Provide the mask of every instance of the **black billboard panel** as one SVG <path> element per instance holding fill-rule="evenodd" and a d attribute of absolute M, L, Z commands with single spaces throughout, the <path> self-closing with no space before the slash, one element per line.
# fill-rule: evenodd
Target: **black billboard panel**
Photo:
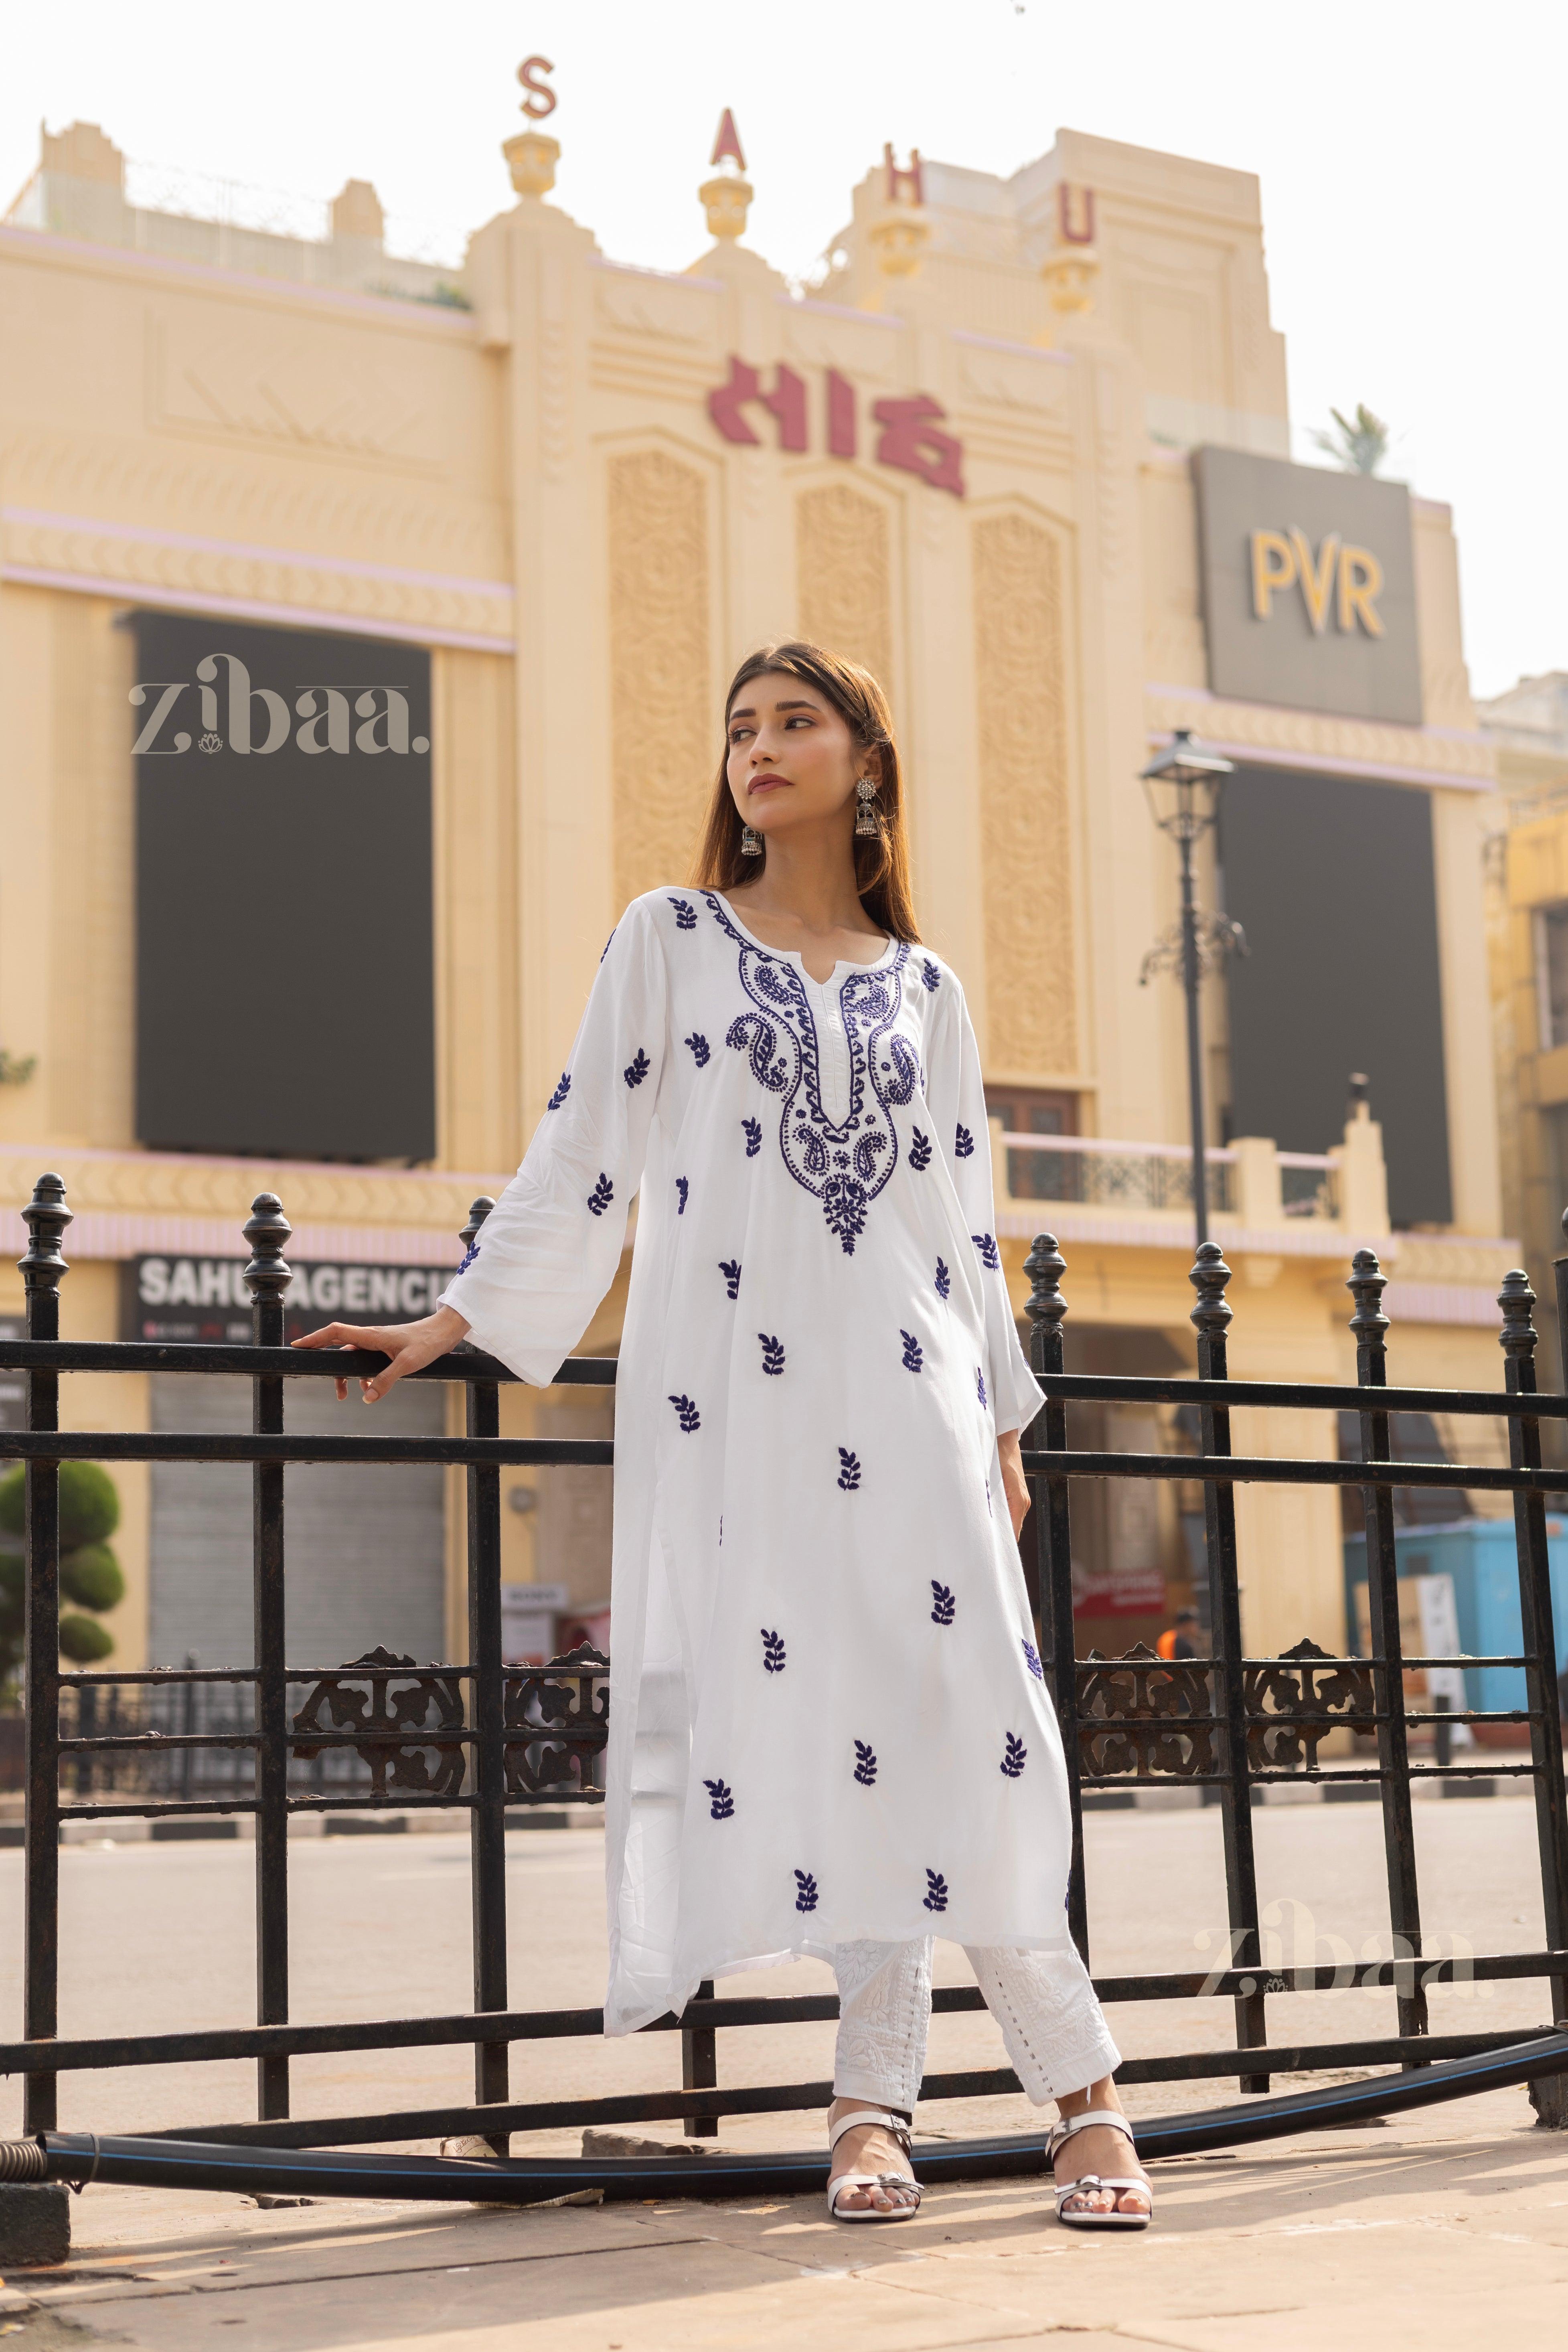
<path fill-rule="evenodd" d="M 252 1302 L 243 1278 L 247 1259 L 179 1255 L 146 1255 L 121 1263 L 121 1339 L 163 1343 L 247 1343 L 253 1336 Z M 286 1338 L 289 1343 L 337 1319 L 367 1324 L 406 1322 L 432 1314 L 455 1272 L 455 1265 L 368 1265 L 357 1262 L 290 1260 L 291 1280 L 284 1295 Z M 5 1374 L 0 1373 L 0 1430 L 9 1425 L 4 1418 Z M 0 1318 L 0 1338 L 10 1336 Z"/>
<path fill-rule="evenodd" d="M 137 1138 L 148 1147 L 350 1160 L 431 1160 L 436 1150 L 429 655 L 424 649 L 384 641 L 143 611 L 134 616 L 138 662 L 132 712 L 137 793 Z"/>
<path fill-rule="evenodd" d="M 1331 777 L 1240 769 L 1225 785 L 1219 824 L 1225 911 L 1243 924 L 1251 953 L 1230 967 L 1228 987 L 1233 1133 L 1272 1138 L 1280 1149 L 1322 1153 L 1341 1139 L 1352 1072 L 1369 1076 L 1371 1111 L 1383 1126 L 1391 1219 L 1397 1226 L 1447 1223 L 1452 1212 L 1434 852 L 1429 800 L 1422 790 Z"/>

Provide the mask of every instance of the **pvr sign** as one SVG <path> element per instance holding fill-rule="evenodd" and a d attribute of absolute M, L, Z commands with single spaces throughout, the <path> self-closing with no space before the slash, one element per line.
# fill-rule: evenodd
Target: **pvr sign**
<path fill-rule="evenodd" d="M 764 391 L 761 370 L 731 354 L 727 380 L 708 394 L 708 412 L 718 431 L 731 444 L 761 446 L 762 437 L 752 421 L 758 411 L 773 418 L 780 450 L 803 454 L 810 448 L 808 387 L 800 373 L 782 362 L 773 369 L 772 387 Z M 963 442 L 938 427 L 946 412 L 929 395 L 876 400 L 870 413 L 879 431 L 873 453 L 876 462 L 913 474 L 930 486 L 963 498 Z M 859 437 L 857 392 L 851 382 L 836 370 L 825 371 L 823 404 L 826 454 L 853 460 L 858 456 Z"/>
<path fill-rule="evenodd" d="M 1381 638 L 1385 631 L 1373 602 L 1383 587 L 1384 572 L 1377 557 L 1369 550 L 1342 541 L 1338 532 L 1327 532 L 1315 554 L 1306 531 L 1293 525 L 1288 534 L 1270 529 L 1256 529 L 1251 535 L 1252 613 L 1259 621 L 1270 618 L 1274 595 L 1298 585 L 1311 631 L 1320 636 L 1327 625 L 1331 606 L 1341 631 L 1349 632 L 1360 625 L 1369 637 Z"/>

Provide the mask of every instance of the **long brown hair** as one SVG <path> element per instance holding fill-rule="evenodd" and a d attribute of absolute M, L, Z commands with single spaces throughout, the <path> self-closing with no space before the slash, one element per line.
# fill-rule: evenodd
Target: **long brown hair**
<path fill-rule="evenodd" d="M 881 686 L 868 671 L 841 656 L 803 640 L 761 646 L 742 663 L 729 687 L 724 704 L 725 744 L 689 887 L 726 891 L 749 878 L 756 865 L 742 854 L 742 820 L 728 782 L 728 720 L 738 693 L 753 678 L 770 672 L 789 675 L 816 689 L 844 719 L 859 751 L 877 750 L 880 756 L 880 780 L 876 800 L 879 825 L 876 836 L 852 835 L 857 889 L 868 918 L 892 937 L 916 944 L 921 938 L 913 909 L 901 773 L 889 703 Z"/>

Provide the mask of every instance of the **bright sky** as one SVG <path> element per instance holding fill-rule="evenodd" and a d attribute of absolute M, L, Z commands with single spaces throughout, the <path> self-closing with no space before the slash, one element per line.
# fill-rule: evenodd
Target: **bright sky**
<path fill-rule="evenodd" d="M 0 206 L 36 163 L 38 121 L 96 121 L 134 159 L 324 198 L 351 175 L 373 180 L 390 213 L 463 231 L 511 202 L 499 142 L 520 126 L 515 66 L 532 51 L 552 59 L 561 105 L 547 125 L 564 149 L 556 196 L 615 258 L 682 268 L 707 244 L 696 195 L 722 107 L 734 108 L 757 195 L 747 241 L 791 275 L 805 270 L 848 215 L 848 191 L 889 139 L 934 158 L 1005 173 L 1047 149 L 1059 124 L 1260 173 L 1275 325 L 1286 332 L 1298 457 L 1311 456 L 1306 429 L 1363 399 L 1396 428 L 1392 472 L 1455 506 L 1468 646 L 1476 693 L 1494 694 L 1521 674 L 1568 666 L 1568 593 L 1561 550 L 1568 527 L 1562 417 L 1568 371 L 1563 143 L 1568 13 L 1559 1 L 1366 0 L 1348 13 L 1254 0 L 797 0 L 776 11 L 746 0 L 270 0 L 263 10 L 201 0 L 71 0 L 69 6 L 0 0 Z"/>

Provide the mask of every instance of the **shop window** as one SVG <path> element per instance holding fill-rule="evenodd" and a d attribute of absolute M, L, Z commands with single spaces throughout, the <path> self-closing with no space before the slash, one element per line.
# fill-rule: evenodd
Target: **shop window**
<path fill-rule="evenodd" d="M 999 1087 L 986 1090 L 987 1114 L 1002 1119 L 1006 1133 L 1050 1136 L 1076 1136 L 1079 1132 L 1079 1097 L 1067 1091 Z M 1081 1197 L 1080 1155 L 1071 1152 L 1009 1147 L 1006 1153 L 1006 1187 L 1013 1198 L 1070 1201 Z"/>

